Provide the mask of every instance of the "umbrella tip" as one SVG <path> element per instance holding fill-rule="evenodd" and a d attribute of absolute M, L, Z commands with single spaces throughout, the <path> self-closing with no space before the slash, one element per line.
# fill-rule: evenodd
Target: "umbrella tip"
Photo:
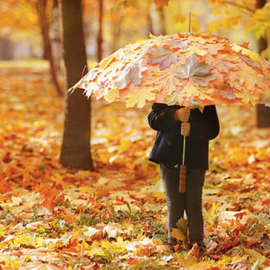
<path fill-rule="evenodd" d="M 191 25 L 191 11 L 189 11 L 189 18 L 188 29 L 188 33 L 190 33 Z"/>

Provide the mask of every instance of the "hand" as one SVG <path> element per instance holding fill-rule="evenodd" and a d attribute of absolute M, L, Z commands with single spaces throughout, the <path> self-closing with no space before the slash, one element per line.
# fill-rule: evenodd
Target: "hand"
<path fill-rule="evenodd" d="M 188 122 L 183 122 L 181 125 L 181 135 L 186 136 L 190 136 L 190 123 Z"/>
<path fill-rule="evenodd" d="M 182 122 L 188 122 L 190 114 L 190 109 L 188 108 L 180 108 L 182 109 L 178 109 L 176 112 L 176 115 L 178 119 Z"/>

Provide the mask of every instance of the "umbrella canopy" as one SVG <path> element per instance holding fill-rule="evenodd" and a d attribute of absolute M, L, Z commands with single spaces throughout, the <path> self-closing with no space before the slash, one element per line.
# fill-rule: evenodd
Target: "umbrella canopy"
<path fill-rule="evenodd" d="M 169 105 L 176 104 L 191 107 L 199 107 L 207 105 L 237 103 L 265 104 L 270 107 L 270 64 L 262 57 L 248 49 L 248 44 L 238 45 L 229 41 L 227 38 L 197 32 L 193 33 L 180 33 L 172 35 L 154 37 L 132 44 L 120 49 L 97 64 L 71 89 L 83 88 L 87 96 L 93 95 L 98 99 L 104 98 L 109 103 L 116 101 L 125 101 L 127 108 L 136 105 L 140 108 L 144 106 L 146 102 L 154 102 L 165 103 Z"/>

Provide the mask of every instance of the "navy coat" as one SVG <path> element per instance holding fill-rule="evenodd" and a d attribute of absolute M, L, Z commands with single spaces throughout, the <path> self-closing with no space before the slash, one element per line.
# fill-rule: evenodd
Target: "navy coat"
<path fill-rule="evenodd" d="M 157 131 L 155 142 L 148 160 L 158 163 L 165 163 L 174 166 L 177 164 L 182 165 L 183 145 L 183 137 L 181 134 L 181 121 L 174 121 L 174 115 L 175 111 L 182 107 L 177 105 L 169 106 L 165 104 L 153 103 L 152 110 L 148 116 L 148 120 L 150 127 Z M 186 136 L 186 146 L 185 165 L 196 168 L 208 169 L 209 163 L 208 159 L 209 145 L 209 140 L 214 139 L 219 133 L 220 127 L 215 105 L 204 107 L 203 113 L 198 109 L 191 109 L 189 121 L 190 125 L 190 136 Z"/>

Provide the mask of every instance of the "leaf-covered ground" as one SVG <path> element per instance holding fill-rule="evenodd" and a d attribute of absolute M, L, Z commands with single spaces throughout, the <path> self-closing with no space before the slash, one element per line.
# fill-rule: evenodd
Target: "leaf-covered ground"
<path fill-rule="evenodd" d="M 153 144 L 155 133 L 148 127 L 147 120 L 150 104 L 143 109 L 126 109 L 123 104 L 118 103 L 107 105 L 103 102 L 93 100 L 92 125 L 92 153 L 96 168 L 95 172 L 68 170 L 63 168 L 57 163 L 60 151 L 64 116 L 64 100 L 58 98 L 51 84 L 49 74 L 43 69 L 9 68 L 0 70 L 0 212 L 0 269 L 201 269 L 239 269 L 270 269 L 270 222 L 269 218 L 270 204 L 270 150 L 269 129 L 256 129 L 256 112 L 254 107 L 241 105 L 217 106 L 221 124 L 221 132 L 218 138 L 211 142 L 211 166 L 207 174 L 203 198 L 206 252 L 201 257 L 194 251 L 185 250 L 180 237 L 175 253 L 171 253 L 166 244 L 166 204 L 159 173 L 158 167 L 148 162 L 147 157 Z"/>

